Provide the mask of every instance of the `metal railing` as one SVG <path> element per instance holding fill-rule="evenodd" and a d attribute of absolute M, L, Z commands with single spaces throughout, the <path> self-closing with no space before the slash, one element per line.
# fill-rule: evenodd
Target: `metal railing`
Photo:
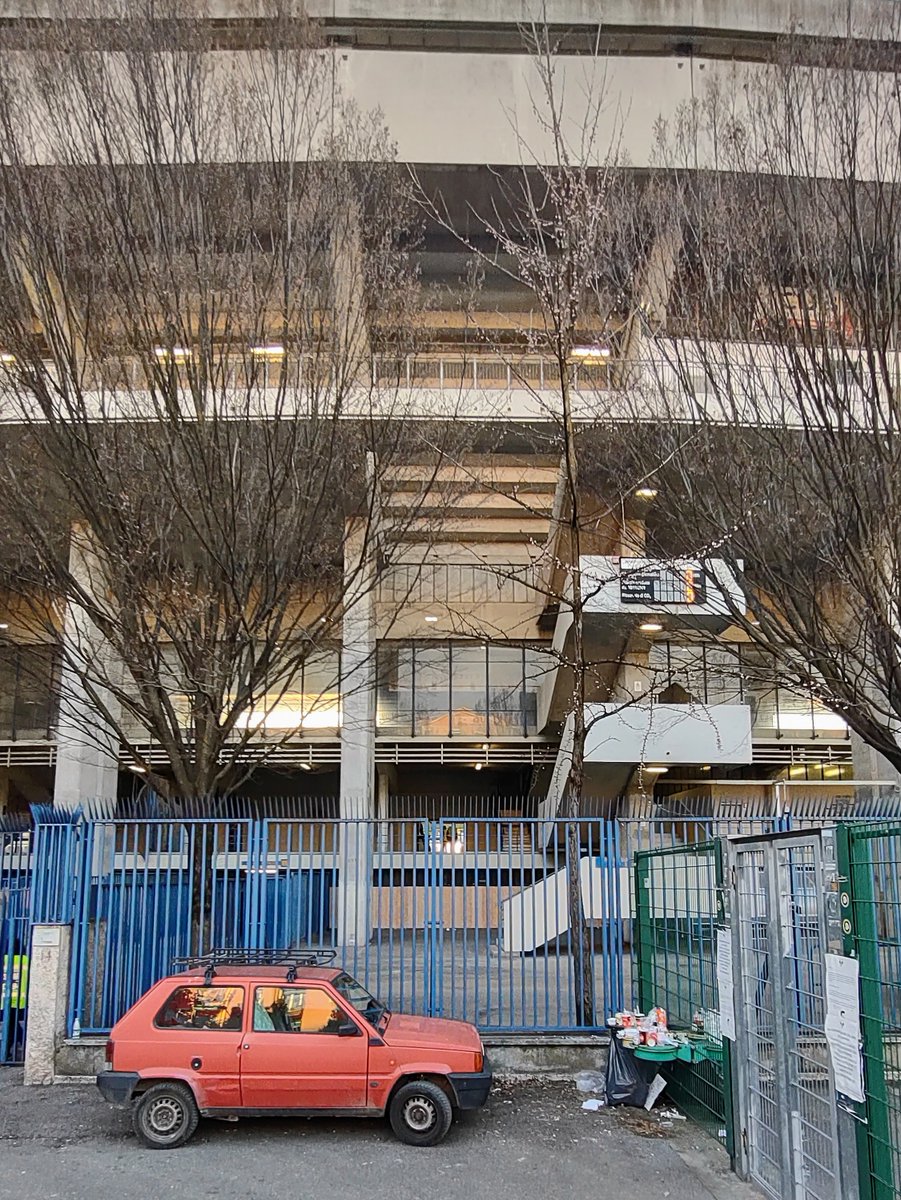
<path fill-rule="evenodd" d="M 603 1028 L 607 1014 L 633 1001 L 631 947 L 634 916 L 631 867 L 635 852 L 661 847 L 693 848 L 720 834 L 772 831 L 786 819 L 635 818 L 552 821 L 508 817 L 475 818 L 454 814 L 416 819 L 351 820 L 299 819 L 281 815 L 79 820 L 35 826 L 33 920 L 73 924 L 69 1027 L 104 1033 L 143 991 L 168 971 L 172 959 L 226 945 L 254 948 L 338 946 L 343 965 L 391 1008 L 468 1020 L 488 1031 L 564 1031 Z M 582 907 L 574 935 L 568 896 L 577 876 Z M 594 996 L 594 1013 L 580 1018 L 578 997 L 588 985 Z"/>

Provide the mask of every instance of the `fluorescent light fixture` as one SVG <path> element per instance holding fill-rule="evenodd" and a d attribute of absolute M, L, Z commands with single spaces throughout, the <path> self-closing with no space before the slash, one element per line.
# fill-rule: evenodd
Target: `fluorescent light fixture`
<path fill-rule="evenodd" d="M 157 358 L 163 360 L 171 358 L 175 361 L 184 361 L 191 357 L 191 352 L 190 348 L 178 346 L 174 346 L 170 348 L 159 346 L 154 347 L 154 353 Z"/>
<path fill-rule="evenodd" d="M 640 624 L 639 629 L 643 632 L 653 633 L 660 632 L 664 629 L 661 623 L 653 621 L 648 621 Z"/>
<path fill-rule="evenodd" d="M 136 764 L 130 764 L 130 770 L 136 773 L 147 773 L 148 768 L 144 766 Z"/>
<path fill-rule="evenodd" d="M 301 763 L 299 768 L 305 771 L 309 771 L 312 769 L 311 764 L 307 763 Z"/>
<path fill-rule="evenodd" d="M 438 623 L 438 617 L 434 615 L 425 615 L 424 619 L 426 623 Z"/>
<path fill-rule="evenodd" d="M 670 769 L 666 766 L 656 765 L 651 765 L 643 768 L 647 773 L 660 774 L 666 773 Z"/>
<path fill-rule="evenodd" d="M 572 347 L 571 353 L 572 357 L 582 359 L 592 360 L 609 358 L 611 354 L 609 347 L 597 345 L 581 345 Z"/>
<path fill-rule="evenodd" d="M 473 768 L 477 771 L 481 771 L 483 766 L 484 765 L 480 763 L 476 763 Z"/>
<path fill-rule="evenodd" d="M 645 500 L 651 500 L 657 497 L 658 493 L 658 489 L 653 487 L 642 487 L 635 490 L 634 497 Z"/>
<path fill-rule="evenodd" d="M 829 711 L 813 712 L 781 712 L 777 713 L 776 726 L 781 731 L 802 731 L 810 729 L 820 732 L 844 733 L 847 729 L 847 724 L 841 717 Z"/>
<path fill-rule="evenodd" d="M 253 356 L 263 358 L 280 358 L 285 356 L 285 349 L 283 345 L 275 343 L 267 344 L 255 345 L 251 347 L 251 352 Z"/>
<path fill-rule="evenodd" d="M 8 623 L 4 622 L 0 623 L 0 630 L 7 630 L 9 627 Z"/>

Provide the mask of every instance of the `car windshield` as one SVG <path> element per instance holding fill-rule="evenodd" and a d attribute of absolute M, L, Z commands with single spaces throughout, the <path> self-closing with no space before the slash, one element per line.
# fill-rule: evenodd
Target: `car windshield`
<path fill-rule="evenodd" d="M 388 1015 L 387 1007 L 367 992 L 365 988 L 347 973 L 343 973 L 335 979 L 334 984 L 340 995 L 361 1015 L 376 1029 L 382 1018 Z"/>

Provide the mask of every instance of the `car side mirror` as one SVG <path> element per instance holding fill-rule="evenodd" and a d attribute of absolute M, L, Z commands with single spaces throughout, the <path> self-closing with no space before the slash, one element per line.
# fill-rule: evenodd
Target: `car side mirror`
<path fill-rule="evenodd" d="M 338 1026 L 337 1033 L 339 1037 L 350 1037 L 361 1036 L 361 1032 L 356 1024 L 352 1021 L 346 1020 Z"/>

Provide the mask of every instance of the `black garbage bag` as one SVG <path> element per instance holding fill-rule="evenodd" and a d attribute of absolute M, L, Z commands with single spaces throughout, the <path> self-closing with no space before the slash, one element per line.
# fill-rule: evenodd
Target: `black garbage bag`
<path fill-rule="evenodd" d="M 624 1047 L 621 1041 L 613 1034 L 610 1041 L 605 1082 L 606 1102 L 608 1106 L 623 1105 L 638 1107 L 643 1107 L 647 1099 L 649 1087 L 657 1073 L 657 1066 L 653 1062 L 637 1058 L 632 1051 Z"/>

